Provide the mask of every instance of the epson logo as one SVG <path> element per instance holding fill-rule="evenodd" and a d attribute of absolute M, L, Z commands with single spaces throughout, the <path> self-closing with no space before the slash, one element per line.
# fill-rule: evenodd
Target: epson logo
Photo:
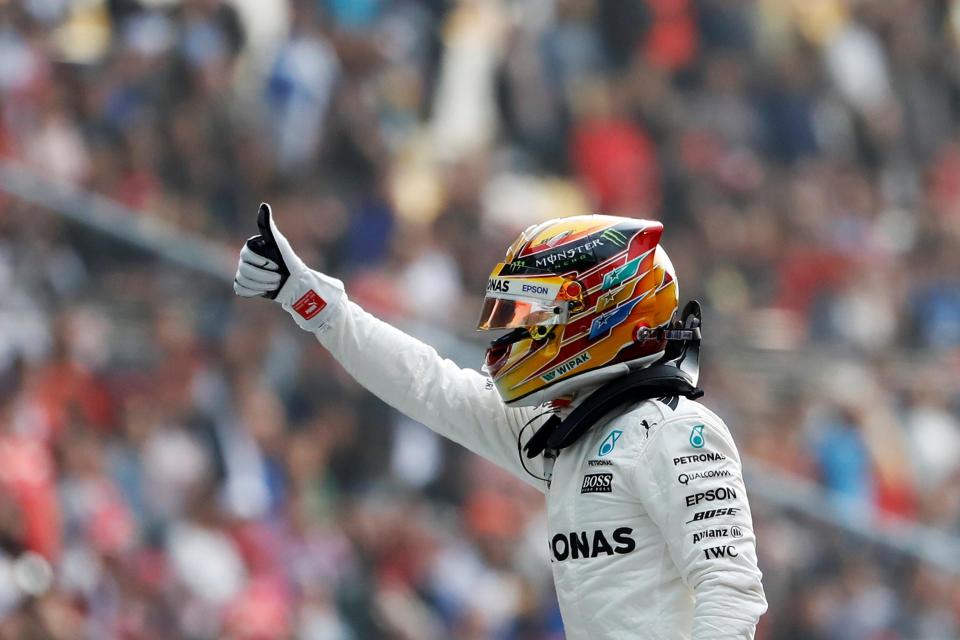
<path fill-rule="evenodd" d="M 734 516 L 739 512 L 740 508 L 734 507 L 727 507 L 725 508 L 709 509 L 695 513 L 693 518 L 685 523 L 697 522 L 723 516 Z"/>
<path fill-rule="evenodd" d="M 613 473 L 597 473 L 595 474 L 589 474 L 584 476 L 580 494 L 595 493 L 610 493 L 612 490 L 612 485 Z"/>
<path fill-rule="evenodd" d="M 718 501 L 736 499 L 737 495 L 733 489 L 725 487 L 719 487 L 721 488 L 711 489 L 686 496 L 686 505 L 689 507 L 697 505 L 703 501 Z"/>
<path fill-rule="evenodd" d="M 504 293 L 509 293 L 509 281 L 495 278 L 488 279 L 487 291 L 494 291 Z"/>
<path fill-rule="evenodd" d="M 706 452 L 697 454 L 673 458 L 673 464 L 677 466 L 697 462 L 714 462 L 726 460 L 726 458 L 723 454 L 711 452 Z"/>
<path fill-rule="evenodd" d="M 613 545 L 607 538 L 603 531 L 597 530 L 590 532 L 583 531 L 579 532 L 559 533 L 552 538 L 551 547 L 553 558 L 557 561 L 564 561 L 568 559 L 593 558 L 605 555 L 626 554 L 635 550 L 636 544 L 631 536 L 633 529 L 629 527 L 620 527 L 614 530 L 611 537 Z"/>
<path fill-rule="evenodd" d="M 546 295 L 549 293 L 549 289 L 546 286 L 529 284 L 525 283 L 522 287 L 522 293 L 529 293 L 537 295 Z"/>

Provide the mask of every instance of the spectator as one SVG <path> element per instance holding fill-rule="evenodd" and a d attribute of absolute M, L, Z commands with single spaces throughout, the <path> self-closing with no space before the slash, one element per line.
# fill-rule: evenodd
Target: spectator
<path fill-rule="evenodd" d="M 125 205 L 136 233 L 153 234 L 164 224 L 234 247 L 248 236 L 257 202 L 270 200 L 308 262 L 343 277 L 352 296 L 472 365 L 479 351 L 457 339 L 472 319 L 497 246 L 533 222 L 586 210 L 663 219 L 684 294 L 705 303 L 705 388 L 734 429 L 761 496 L 780 491 L 764 474 L 811 480 L 831 492 L 848 528 L 871 534 L 906 522 L 935 527 L 950 541 L 960 533 L 960 292 L 957 221 L 960 201 L 960 76 L 956 72 L 960 2 L 649 0 L 428 1 L 28 0 L 0 3 L 0 161 L 21 164 L 53 186 L 41 194 L 57 206 L 65 184 Z M 550 581 L 539 496 L 363 395 L 321 349 L 254 305 L 232 306 L 230 288 L 53 216 L 12 189 L 0 172 L 0 575 L 0 636 L 22 638 L 446 638 L 559 639 L 563 634 Z M 946 639 L 960 630 L 960 581 L 949 566 L 904 555 L 758 498 L 754 515 L 770 607 L 757 638 Z"/>

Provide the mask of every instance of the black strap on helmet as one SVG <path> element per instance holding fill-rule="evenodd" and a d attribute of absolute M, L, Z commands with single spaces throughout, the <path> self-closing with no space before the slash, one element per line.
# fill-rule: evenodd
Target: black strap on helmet
<path fill-rule="evenodd" d="M 699 354 L 701 335 L 701 306 L 696 300 L 687 303 L 679 321 L 668 327 L 657 329 L 650 335 L 668 340 L 668 346 L 663 357 L 654 365 L 633 371 L 606 384 L 595 391 L 562 420 L 555 415 L 550 417 L 534 434 L 524 447 L 528 458 L 534 458 L 548 449 L 558 450 L 571 446 L 598 421 L 613 410 L 625 404 L 660 397 L 682 396 L 692 399 L 700 398 L 704 393 L 697 385 L 699 374 Z"/>

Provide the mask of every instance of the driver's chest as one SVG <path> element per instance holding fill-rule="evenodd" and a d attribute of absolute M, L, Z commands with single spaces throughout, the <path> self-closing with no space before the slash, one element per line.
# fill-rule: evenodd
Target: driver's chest
<path fill-rule="evenodd" d="M 554 458 L 546 460 L 545 469 L 549 482 L 547 493 L 548 524 L 552 559 L 556 562 L 630 553 L 636 546 L 636 538 L 651 522 L 632 488 L 633 459 L 635 448 L 629 440 L 637 435 L 615 419 L 592 429 L 571 446 L 556 453 Z"/>

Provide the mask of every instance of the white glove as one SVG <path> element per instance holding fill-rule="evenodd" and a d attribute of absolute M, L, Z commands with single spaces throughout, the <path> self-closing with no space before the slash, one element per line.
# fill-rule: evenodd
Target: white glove
<path fill-rule="evenodd" d="M 312 332 L 321 328 L 339 306 L 344 296 L 344 288 L 341 281 L 309 269 L 294 252 L 286 238 L 279 231 L 273 219 L 271 208 L 267 203 L 262 203 L 259 209 L 257 221 L 260 234 L 249 239 L 242 248 L 234 284 L 234 292 L 241 297 L 263 297 L 275 300 L 290 313 L 301 328 Z"/>

